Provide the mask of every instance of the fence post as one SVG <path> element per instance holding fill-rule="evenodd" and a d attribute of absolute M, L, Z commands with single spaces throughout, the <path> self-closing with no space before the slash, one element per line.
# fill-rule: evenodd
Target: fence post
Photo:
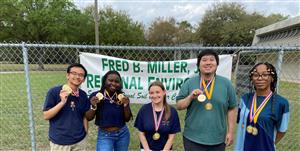
<path fill-rule="evenodd" d="M 28 56 L 28 52 L 26 47 L 25 46 L 25 42 L 23 42 L 22 45 L 23 58 L 24 66 L 25 75 L 26 83 L 27 98 L 28 102 L 28 106 L 29 122 L 30 122 L 29 124 L 31 139 L 31 143 L 32 151 L 34 151 L 36 150 L 35 133 L 35 129 L 33 115 L 32 100 L 31 91 L 30 82 L 29 69 Z"/>
<path fill-rule="evenodd" d="M 276 62 L 275 69 L 276 67 L 278 77 L 277 84 L 276 88 L 278 93 L 279 93 L 279 85 L 281 77 L 281 72 L 282 68 L 283 58 L 284 52 L 282 48 L 278 53 L 278 56 Z"/>

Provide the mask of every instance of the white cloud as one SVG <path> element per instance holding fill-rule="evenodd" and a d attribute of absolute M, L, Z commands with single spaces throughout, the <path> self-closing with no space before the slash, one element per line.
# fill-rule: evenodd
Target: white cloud
<path fill-rule="evenodd" d="M 197 25 L 201 20 L 206 10 L 211 7 L 212 4 L 218 2 L 234 2 L 229 0 L 225 0 L 213 1 L 214 0 L 206 1 L 202 0 L 198 1 L 192 0 L 133 0 L 98 0 L 99 9 L 103 9 L 105 5 L 106 6 L 110 6 L 116 10 L 123 10 L 127 12 L 134 21 L 142 22 L 144 25 L 149 26 L 154 19 L 158 17 L 174 17 L 177 21 L 181 21 L 186 20 L 193 25 Z M 291 16 L 291 17 L 300 15 L 300 2 L 296 0 L 279 1 L 279 0 L 275 1 L 251 0 L 245 1 L 239 0 L 241 1 L 234 1 L 240 3 L 244 5 L 247 11 L 252 12 L 256 11 L 267 15 L 274 13 L 277 13 Z M 93 5 L 95 0 L 73 0 L 78 7 L 83 8 L 89 5 Z"/>

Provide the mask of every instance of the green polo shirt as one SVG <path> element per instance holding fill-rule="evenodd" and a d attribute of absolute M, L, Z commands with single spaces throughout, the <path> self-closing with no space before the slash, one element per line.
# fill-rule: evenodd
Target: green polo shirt
<path fill-rule="evenodd" d="M 185 118 L 185 125 L 183 135 L 186 138 L 192 141 L 200 144 L 209 145 L 214 145 L 219 144 L 225 142 L 225 140 L 227 129 L 227 114 L 228 110 L 237 106 L 237 101 L 235 91 L 231 83 L 227 78 L 216 75 L 215 80 L 214 87 L 212 97 L 209 101 L 206 98 L 205 102 L 198 102 L 197 98 L 192 100 L 191 104 L 188 106 Z M 186 81 L 181 88 L 180 92 L 176 98 L 177 101 L 185 98 L 194 90 L 200 88 L 200 75 L 193 77 Z M 213 107 L 212 110 L 206 110 L 204 106 L 208 102 L 212 103 Z M 207 89 L 210 90 L 210 85 Z"/>

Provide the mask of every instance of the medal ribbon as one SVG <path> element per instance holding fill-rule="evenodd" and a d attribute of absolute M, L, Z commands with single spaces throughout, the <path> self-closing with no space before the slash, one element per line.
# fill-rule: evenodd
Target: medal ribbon
<path fill-rule="evenodd" d="M 212 97 L 212 95 L 214 87 L 215 78 L 213 78 L 213 80 L 212 78 L 206 87 L 206 85 L 205 80 L 201 80 L 204 87 L 205 93 L 209 101 Z M 212 83 L 210 89 L 209 93 L 207 89 L 210 84 L 211 83 Z"/>
<path fill-rule="evenodd" d="M 270 99 L 272 95 L 272 90 L 264 99 L 262 103 L 260 104 L 258 108 L 257 107 L 257 99 L 256 92 L 254 95 L 252 101 L 250 112 L 250 124 L 254 119 L 254 124 L 256 124 L 258 119 L 258 117 L 261 112 L 267 103 Z"/>
<path fill-rule="evenodd" d="M 116 91 L 112 97 L 111 98 L 107 90 L 105 90 L 105 96 L 104 97 L 108 99 L 112 102 L 114 102 L 113 98 L 116 96 Z M 108 97 L 109 98 L 106 97 L 107 95 Z"/>
<path fill-rule="evenodd" d="M 204 81 L 201 77 L 200 86 L 200 90 L 204 91 L 202 90 L 206 89 L 207 89 L 211 83 L 212 82 L 212 78 L 208 83 L 207 86 L 203 89 L 202 86 L 202 81 Z"/>
<path fill-rule="evenodd" d="M 78 97 L 79 97 L 79 90 L 75 91 L 72 91 L 72 95 Z"/>
<path fill-rule="evenodd" d="M 153 115 L 155 128 L 156 133 L 158 129 L 162 119 L 162 116 L 164 112 L 164 106 L 163 109 L 161 111 L 160 115 L 159 113 L 159 118 L 157 121 L 157 114 L 155 112 L 153 104 L 152 105 Z"/>

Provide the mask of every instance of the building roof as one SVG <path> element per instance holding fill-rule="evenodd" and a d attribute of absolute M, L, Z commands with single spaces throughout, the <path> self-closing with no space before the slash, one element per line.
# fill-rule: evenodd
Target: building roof
<path fill-rule="evenodd" d="M 267 45 L 270 46 L 300 46 L 300 15 L 296 17 L 292 18 L 281 21 L 267 26 L 256 30 L 252 45 L 259 46 Z"/>

